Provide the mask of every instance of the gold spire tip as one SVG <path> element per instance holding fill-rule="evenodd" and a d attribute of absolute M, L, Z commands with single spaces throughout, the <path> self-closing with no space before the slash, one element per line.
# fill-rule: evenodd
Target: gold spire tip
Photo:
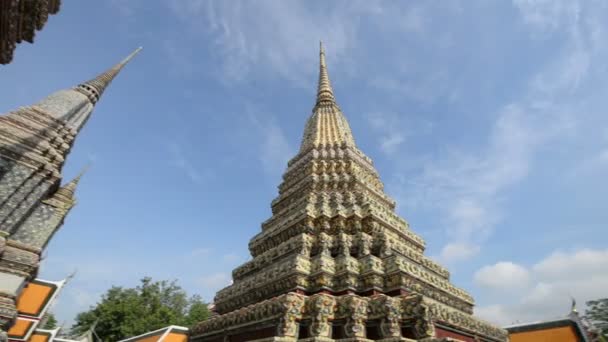
<path fill-rule="evenodd" d="M 144 48 L 140 46 L 140 47 L 137 48 L 122 61 L 119 64 L 120 67 L 124 66 L 126 64 L 136 55 Z"/>
<path fill-rule="evenodd" d="M 78 175 L 74 178 L 73 182 L 78 182 L 82 177 L 83 176 L 87 173 L 91 166 L 91 163 L 87 163 L 81 170 Z"/>

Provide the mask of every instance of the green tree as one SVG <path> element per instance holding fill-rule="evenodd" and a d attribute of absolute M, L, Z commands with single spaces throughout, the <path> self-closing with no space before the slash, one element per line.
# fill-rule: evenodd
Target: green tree
<path fill-rule="evenodd" d="M 70 334 L 76 336 L 85 332 L 97 321 L 96 332 L 103 341 L 115 341 L 161 328 L 170 325 L 180 325 L 189 327 L 199 321 L 206 319 L 209 315 L 206 305 L 198 295 L 189 297 L 185 291 L 173 281 L 154 281 L 147 277 L 141 280 L 141 284 L 134 288 L 112 287 L 102 296 L 101 301 L 87 311 L 78 314 Z"/>
<path fill-rule="evenodd" d="M 43 319 L 44 325 L 43 323 L 42 329 L 51 330 L 57 328 L 58 321 L 56 319 L 53 313 L 47 312 L 49 313 L 46 313 Z"/>
<path fill-rule="evenodd" d="M 602 299 L 594 300 L 586 302 L 587 308 L 585 314 L 585 318 L 593 324 L 595 328 L 599 330 L 600 334 L 604 336 L 605 339 L 608 335 L 608 298 L 604 298 Z"/>

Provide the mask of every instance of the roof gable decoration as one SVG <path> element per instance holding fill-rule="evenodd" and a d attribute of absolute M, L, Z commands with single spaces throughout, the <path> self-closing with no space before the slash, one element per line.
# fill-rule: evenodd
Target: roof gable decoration
<path fill-rule="evenodd" d="M 188 342 L 188 328 L 180 326 L 172 325 L 167 327 L 166 327 L 146 333 L 119 341 L 118 342 Z"/>

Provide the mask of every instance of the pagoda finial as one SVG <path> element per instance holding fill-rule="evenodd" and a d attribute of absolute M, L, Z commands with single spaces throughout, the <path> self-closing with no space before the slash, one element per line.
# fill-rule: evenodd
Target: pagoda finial
<path fill-rule="evenodd" d="M 112 81 L 116 76 L 122 69 L 135 55 L 141 51 L 142 47 L 138 47 L 137 49 L 120 62 L 111 68 L 99 75 L 95 78 L 84 83 L 79 85 L 76 89 L 81 92 L 88 96 L 91 101 L 95 104 L 99 99 L 105 90 Z"/>
<path fill-rule="evenodd" d="M 75 195 L 76 189 L 82 177 L 88 169 L 87 165 L 76 177 L 64 185 L 59 188 L 51 197 L 43 201 L 43 202 L 52 206 L 61 209 L 57 212 L 60 216 L 64 217 L 71 208 L 76 204 Z"/>
<path fill-rule="evenodd" d="M 78 175 L 65 185 L 60 188 L 57 192 L 58 195 L 61 195 L 71 199 L 73 198 L 77 187 L 83 175 L 87 172 L 90 167 L 90 164 L 84 167 Z"/>
<path fill-rule="evenodd" d="M 325 52 L 322 41 L 320 44 L 320 66 L 316 107 L 327 105 L 337 105 L 335 99 L 328 74 L 327 67 L 325 59 Z"/>
<path fill-rule="evenodd" d="M 573 314 L 577 314 L 578 312 L 576 306 L 576 301 L 574 297 L 570 296 L 571 300 L 571 306 L 570 313 Z"/>

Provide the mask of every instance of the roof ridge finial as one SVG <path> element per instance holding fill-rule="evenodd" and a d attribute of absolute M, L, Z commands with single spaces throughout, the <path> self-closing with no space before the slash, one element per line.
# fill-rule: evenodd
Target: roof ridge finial
<path fill-rule="evenodd" d="M 325 52 L 322 41 L 320 43 L 320 67 L 318 85 L 318 89 L 316 103 L 316 107 L 323 105 L 335 105 L 337 106 L 331 85 L 328 73 L 327 68 L 325 57 Z"/>
<path fill-rule="evenodd" d="M 84 83 L 79 85 L 76 89 L 81 92 L 88 96 L 91 101 L 95 104 L 99 99 L 105 90 L 112 81 L 116 76 L 129 61 L 137 54 L 142 50 L 142 47 L 139 47 L 130 54 L 120 62 L 112 67 L 106 71 L 100 74 L 95 78 Z"/>
<path fill-rule="evenodd" d="M 578 312 L 576 306 L 576 299 L 571 295 L 570 294 L 571 301 L 571 305 L 570 314 L 578 314 Z"/>
<path fill-rule="evenodd" d="M 75 178 L 70 181 L 70 183 L 75 183 L 77 184 L 84 175 L 85 174 L 87 173 L 91 166 L 91 163 L 87 163 L 81 170 Z"/>

